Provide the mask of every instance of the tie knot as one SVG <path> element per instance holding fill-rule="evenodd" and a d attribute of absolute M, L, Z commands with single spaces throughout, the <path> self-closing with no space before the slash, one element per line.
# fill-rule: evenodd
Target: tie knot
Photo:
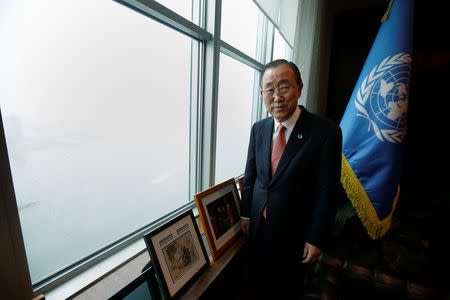
<path fill-rule="evenodd" d="M 280 132 L 284 132 L 284 131 L 286 128 L 281 122 L 278 126 L 278 131 Z"/>

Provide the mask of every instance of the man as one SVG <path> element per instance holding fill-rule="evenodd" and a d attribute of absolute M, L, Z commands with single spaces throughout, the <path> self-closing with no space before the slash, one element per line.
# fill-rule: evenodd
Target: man
<path fill-rule="evenodd" d="M 318 259 L 333 223 L 335 212 L 334 198 L 340 183 L 342 138 L 340 128 L 335 124 L 311 113 L 297 103 L 303 87 L 299 70 L 296 65 L 285 60 L 276 60 L 266 65 L 262 73 L 261 84 L 261 92 L 266 108 L 272 116 L 255 123 L 252 127 L 242 191 L 242 208 L 241 213 L 243 230 L 250 238 L 252 264 L 255 287 L 260 287 L 258 298 L 288 297 L 301 295 L 306 266 Z"/>

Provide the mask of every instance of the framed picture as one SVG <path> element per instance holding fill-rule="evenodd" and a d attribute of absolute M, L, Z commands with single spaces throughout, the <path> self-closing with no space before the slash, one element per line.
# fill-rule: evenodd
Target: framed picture
<path fill-rule="evenodd" d="M 107 300 L 124 300 L 141 299 L 145 299 L 160 300 L 160 289 L 157 281 L 155 275 L 154 271 L 152 266 L 144 271 L 135 279 Z"/>
<path fill-rule="evenodd" d="M 191 209 L 158 228 L 144 236 L 145 241 L 151 258 L 152 265 L 161 284 L 161 293 L 164 299 L 170 299 L 178 297 L 182 292 L 190 284 L 207 268 L 210 263 L 200 236 L 199 232 Z"/>
<path fill-rule="evenodd" d="M 213 259 L 217 259 L 232 243 L 241 231 L 240 212 L 240 198 L 237 191 L 235 179 L 233 178 L 194 195 L 195 200 L 207 239 L 208 243 Z"/>

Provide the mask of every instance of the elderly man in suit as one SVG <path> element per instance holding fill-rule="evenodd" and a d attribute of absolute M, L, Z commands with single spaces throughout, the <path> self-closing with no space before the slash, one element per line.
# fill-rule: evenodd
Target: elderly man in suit
<path fill-rule="evenodd" d="M 254 295 L 258 298 L 283 298 L 301 295 L 306 266 L 318 258 L 331 231 L 335 213 L 334 198 L 340 185 L 342 135 L 339 127 L 327 119 L 314 115 L 298 104 L 303 86 L 299 70 L 294 63 L 283 60 L 277 60 L 267 64 L 262 72 L 261 85 L 261 92 L 266 107 L 271 116 L 255 123 L 252 128 L 243 183 L 241 212 L 243 231 L 250 236 L 252 268 L 253 288 L 258 288 Z"/>

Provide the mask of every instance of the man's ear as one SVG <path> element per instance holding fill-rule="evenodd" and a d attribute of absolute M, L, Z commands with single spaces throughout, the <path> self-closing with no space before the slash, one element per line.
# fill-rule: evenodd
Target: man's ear
<path fill-rule="evenodd" d="M 297 90 L 299 94 L 298 98 L 300 98 L 303 87 L 303 83 L 302 82 L 298 84 L 297 89 Z"/>

